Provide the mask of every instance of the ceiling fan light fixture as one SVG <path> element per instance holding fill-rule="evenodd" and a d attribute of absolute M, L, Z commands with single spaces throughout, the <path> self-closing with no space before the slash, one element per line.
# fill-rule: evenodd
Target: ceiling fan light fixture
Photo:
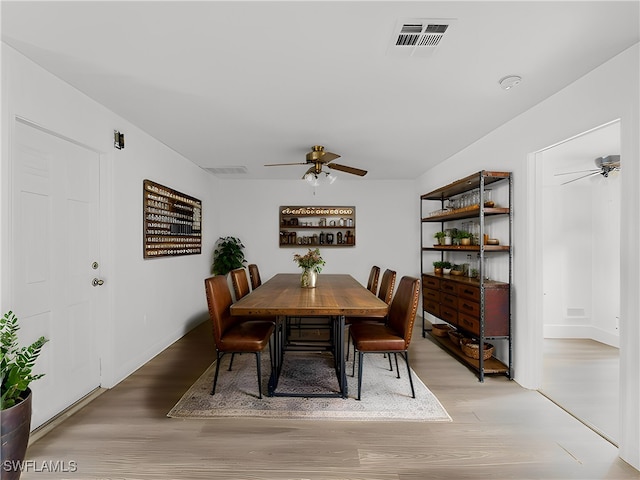
<path fill-rule="evenodd" d="M 328 179 L 329 184 L 333 184 L 337 178 L 336 176 L 330 173 L 325 173 L 326 175 L 327 181 Z"/>
<path fill-rule="evenodd" d="M 317 176 L 315 173 L 309 172 L 306 175 L 305 173 L 304 179 L 310 184 L 314 186 L 316 186 L 318 185 L 318 181 Z"/>

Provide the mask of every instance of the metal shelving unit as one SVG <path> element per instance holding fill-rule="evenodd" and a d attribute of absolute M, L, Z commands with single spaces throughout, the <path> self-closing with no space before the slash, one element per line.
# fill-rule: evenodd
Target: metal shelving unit
<path fill-rule="evenodd" d="M 484 360 L 482 354 L 478 360 L 468 357 L 448 338 L 431 335 L 436 342 L 476 372 L 480 382 L 484 381 L 484 374 L 504 374 L 513 379 L 513 353 L 511 303 L 513 276 L 513 185 L 511 172 L 499 172 L 483 170 L 420 196 L 421 234 L 421 271 L 423 279 L 423 337 L 430 333 L 426 326 L 425 317 L 428 313 L 452 325 L 465 336 L 476 339 L 481 353 L 488 340 L 507 341 L 507 359 L 504 363 L 494 357 Z M 455 225 L 463 219 L 478 219 L 479 225 L 478 244 L 468 246 L 456 245 L 425 245 L 430 239 L 425 238 L 425 224 L 437 223 L 443 231 L 447 225 Z M 435 252 L 443 261 L 445 252 L 477 253 L 478 261 L 478 279 L 463 279 L 446 275 L 435 275 L 431 267 Z M 460 312 L 460 318 L 467 321 L 458 321 L 458 313 L 453 306 L 458 298 L 429 288 L 441 284 L 455 293 L 456 288 L 479 288 L 478 327 Z M 489 245 L 484 242 L 488 219 L 508 216 L 508 245 Z M 504 282 L 486 281 L 486 268 L 488 256 L 508 254 L 508 278 Z M 508 185 L 508 206 L 495 205 L 485 199 L 485 188 L 494 184 L 499 188 L 505 181 Z M 453 209 L 446 205 L 450 200 L 477 189 L 479 203 Z M 442 305 L 442 313 L 437 302 L 439 298 L 449 302 L 449 306 Z M 501 324 L 500 328 L 486 328 L 496 322 Z M 496 297 L 493 290 L 507 290 Z M 427 208 L 437 202 L 439 209 Z M 488 309 L 496 317 L 487 317 Z M 461 303 L 470 309 L 468 301 Z M 498 308 L 493 304 L 499 302 Z"/>

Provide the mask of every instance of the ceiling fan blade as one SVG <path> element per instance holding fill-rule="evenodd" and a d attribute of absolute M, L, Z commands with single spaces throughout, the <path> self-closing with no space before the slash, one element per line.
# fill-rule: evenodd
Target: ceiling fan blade
<path fill-rule="evenodd" d="M 563 183 L 560 185 L 565 185 L 576 181 L 584 178 L 592 176 L 597 175 L 601 172 L 599 171 L 595 171 L 597 172 L 590 173 Z"/>
<path fill-rule="evenodd" d="M 565 175 L 581 173 L 592 172 L 600 172 L 600 169 L 590 169 L 588 170 L 578 171 L 559 173 L 554 175 L 554 176 L 558 176 Z"/>
<path fill-rule="evenodd" d="M 343 165 L 339 164 L 334 164 L 332 163 L 327 165 L 329 168 L 334 169 L 348 173 L 360 176 L 365 176 L 367 173 L 367 171 L 353 167 Z"/>
<path fill-rule="evenodd" d="M 340 158 L 340 155 L 330 152 L 324 152 L 324 154 L 320 159 L 320 161 L 324 163 L 328 163 L 338 158 Z"/>
<path fill-rule="evenodd" d="M 322 150 L 316 150 L 309 152 L 306 156 L 307 163 L 314 163 L 316 162 L 327 163 L 340 157 L 340 155 L 330 152 L 326 152 Z"/>
<path fill-rule="evenodd" d="M 298 162 L 294 163 L 286 163 L 268 164 L 263 165 L 265 166 L 280 166 L 299 165 L 305 165 L 309 163 L 307 162 Z"/>

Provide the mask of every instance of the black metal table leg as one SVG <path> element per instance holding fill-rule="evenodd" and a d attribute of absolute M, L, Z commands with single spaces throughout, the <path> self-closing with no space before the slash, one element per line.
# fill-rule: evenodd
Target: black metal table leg
<path fill-rule="evenodd" d="M 341 314 L 338 318 L 338 326 L 336 334 L 336 348 L 335 352 L 338 357 L 339 369 L 339 379 L 342 397 L 347 399 L 348 393 L 348 388 L 346 372 L 346 367 L 344 345 L 345 316 Z"/>
<path fill-rule="evenodd" d="M 268 384 L 268 396 L 274 396 L 280 375 L 284 357 L 284 352 L 283 348 L 286 325 L 286 318 L 282 317 L 277 317 L 276 324 L 273 335 L 274 341 L 273 340 L 274 347 L 272 369 Z"/>

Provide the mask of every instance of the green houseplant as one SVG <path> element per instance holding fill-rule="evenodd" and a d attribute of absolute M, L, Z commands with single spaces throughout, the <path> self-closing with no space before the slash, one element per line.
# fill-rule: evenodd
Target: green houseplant
<path fill-rule="evenodd" d="M 437 274 L 442 274 L 444 269 L 450 269 L 452 265 L 449 261 L 434 261 L 433 263 L 434 269 L 434 273 Z"/>
<path fill-rule="evenodd" d="M 446 236 L 446 232 L 442 231 L 441 231 L 434 233 L 434 238 L 438 239 L 437 240 L 439 245 L 444 245 L 444 240 Z"/>
<path fill-rule="evenodd" d="M 234 269 L 243 267 L 246 262 L 243 249 L 245 248 L 240 239 L 236 237 L 229 236 L 225 237 L 220 237 L 217 242 L 214 252 L 214 258 L 212 268 L 213 275 L 225 275 Z"/>
<path fill-rule="evenodd" d="M 469 245 L 471 244 L 471 240 L 473 236 L 471 233 L 463 230 L 458 230 L 456 233 L 456 237 L 458 238 L 460 246 L 461 245 Z"/>
<path fill-rule="evenodd" d="M 43 335 L 28 346 L 19 347 L 17 333 L 19 329 L 18 319 L 13 312 L 9 310 L 0 320 L 0 369 L 1 387 L 0 408 L 2 412 L 1 425 L 1 451 L 3 462 L 2 479 L 18 479 L 21 473 L 20 466 L 25 456 L 30 432 L 31 416 L 31 391 L 29 387 L 31 382 L 40 378 L 44 375 L 31 373 L 43 346 L 48 341 Z"/>

